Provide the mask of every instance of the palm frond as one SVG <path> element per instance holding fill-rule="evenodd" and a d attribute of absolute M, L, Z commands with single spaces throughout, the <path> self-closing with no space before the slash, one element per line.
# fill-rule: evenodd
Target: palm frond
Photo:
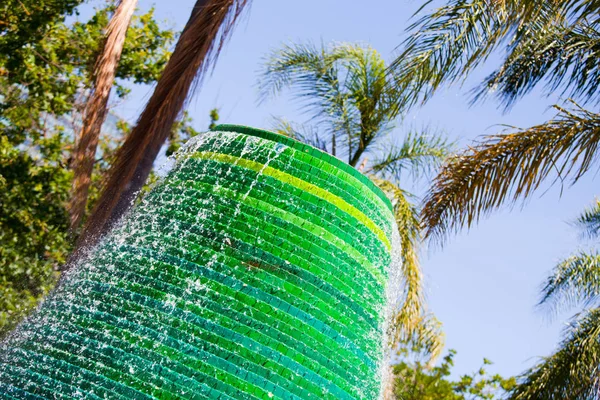
<path fill-rule="evenodd" d="M 394 344 L 409 344 L 416 348 L 424 349 L 429 356 L 431 360 L 435 360 L 443 349 L 444 340 L 441 325 L 433 315 L 427 313 L 423 296 L 422 283 L 423 278 L 418 259 L 418 246 L 420 242 L 420 226 L 417 209 L 408 199 L 406 193 L 397 186 L 390 182 L 370 175 L 370 178 L 386 193 L 393 198 L 394 213 L 400 236 L 402 265 L 402 274 L 404 285 L 403 301 L 395 315 L 393 327 L 392 340 Z"/>
<path fill-rule="evenodd" d="M 556 309 L 563 305 L 568 306 L 573 306 L 577 304 L 583 304 L 588 305 L 595 301 L 600 294 L 600 253 L 596 252 L 592 253 L 580 252 L 577 254 L 569 257 L 561 262 L 555 267 L 553 272 L 547 279 L 542 291 L 542 297 L 540 301 L 540 305 L 550 303 Z"/>
<path fill-rule="evenodd" d="M 74 173 L 72 193 L 68 206 L 70 217 L 70 232 L 75 232 L 79 226 L 85 212 L 98 143 L 102 126 L 108 112 L 107 106 L 111 89 L 113 85 L 124 44 L 127 31 L 137 4 L 137 0 L 120 0 L 106 29 L 104 41 L 99 52 L 94 69 L 94 84 L 85 108 L 82 127 L 72 159 L 72 168 Z"/>
<path fill-rule="evenodd" d="M 310 125 L 293 123 L 282 118 L 275 118 L 275 122 L 272 130 L 277 133 L 294 139 L 310 145 L 319 149 L 325 152 L 332 153 L 333 149 L 328 149 L 332 138 L 326 135 L 325 137 L 314 127 Z"/>
<path fill-rule="evenodd" d="M 414 179 L 418 179 L 423 176 L 427 176 L 434 170 L 438 168 L 441 164 L 449 155 L 454 144 L 448 141 L 447 137 L 439 133 L 433 132 L 427 129 L 416 131 L 412 131 L 407 134 L 399 145 L 393 144 L 385 147 L 385 152 L 373 161 L 369 171 L 387 176 L 399 183 L 403 173 L 407 172 L 411 174 Z"/>
<path fill-rule="evenodd" d="M 600 1 L 596 0 L 562 0 L 553 2 L 557 12 L 558 12 L 573 20 L 588 18 L 591 16 L 595 15 L 600 8 Z M 539 9 L 543 3 L 538 0 L 500 0 L 499 2 L 514 8 L 520 12 L 523 21 L 531 21 L 544 11 Z"/>
<path fill-rule="evenodd" d="M 501 1 L 479 0 L 451 0 L 444 6 L 420 18 L 407 29 L 411 34 L 402 44 L 402 51 L 390 67 L 398 77 L 397 83 L 408 93 L 407 103 L 414 104 L 427 101 L 442 84 L 463 80 L 469 72 L 486 60 L 492 52 L 505 42 L 509 41 L 513 47 L 523 39 L 530 31 L 534 31 L 553 23 L 556 16 L 565 11 L 560 3 L 553 0 L 546 0 L 534 2 L 526 0 L 505 0 Z M 432 1 L 428 1 L 415 15 L 419 14 Z"/>
<path fill-rule="evenodd" d="M 338 145 L 342 153 L 350 154 L 353 148 L 357 147 L 358 133 L 360 129 L 360 119 L 357 109 L 350 104 L 348 92 L 344 90 L 344 82 L 340 81 L 341 71 L 338 62 L 343 52 L 336 52 L 336 46 L 329 48 L 322 46 L 318 48 L 311 43 L 286 45 L 282 48 L 272 52 L 266 61 L 258 82 L 261 102 L 278 94 L 286 88 L 295 88 L 294 94 L 297 99 L 301 101 L 303 109 L 319 122 L 323 122 L 327 125 L 331 135 L 339 135 L 342 139 Z"/>
<path fill-rule="evenodd" d="M 571 111 L 558 107 L 559 113 L 556 119 L 544 124 L 536 126 L 511 134 L 489 136 L 474 147 L 457 156 L 450 159 L 442 168 L 426 198 L 422 214 L 422 219 L 427 237 L 435 236 L 440 240 L 450 231 L 455 231 L 464 226 L 469 227 L 483 216 L 508 201 L 515 202 L 519 199 L 525 199 L 552 175 L 564 182 L 567 176 L 573 184 L 596 163 L 598 148 L 600 141 L 600 115 L 585 110 L 577 106 Z"/>
<path fill-rule="evenodd" d="M 391 68 L 399 78 L 397 83 L 410 95 L 409 102 L 413 104 L 428 100 L 442 83 L 455 81 L 469 69 L 477 65 L 487 57 L 510 28 L 507 24 L 509 16 L 505 8 L 501 6 L 501 2 L 490 2 L 486 0 L 454 0 L 419 19 L 406 30 L 414 31 L 402 44 L 403 50 L 392 64 Z M 415 14 L 419 13 L 432 1 L 428 1 Z"/>
<path fill-rule="evenodd" d="M 565 0 L 561 1 L 563 9 L 567 10 L 566 15 L 573 19 L 581 19 L 593 17 L 597 16 L 600 9 L 600 1 L 596 0 Z M 536 1 L 534 0 L 524 0 L 531 4 L 534 8 Z"/>
<path fill-rule="evenodd" d="M 398 344 L 407 348 L 415 355 L 424 356 L 428 367 L 432 367 L 441 355 L 445 345 L 445 337 L 441 322 L 431 313 L 421 314 L 414 322 L 414 328 L 410 330 L 406 329 L 398 331 L 399 335 L 396 338 Z M 403 318 L 403 314 L 399 313 L 395 321 L 396 326 L 402 326 L 407 323 Z"/>
<path fill-rule="evenodd" d="M 313 112 L 318 116 L 329 113 L 339 113 L 343 107 L 344 97 L 341 93 L 340 83 L 338 79 L 338 68 L 336 64 L 337 59 L 332 52 L 324 47 L 318 48 L 310 43 L 305 44 L 289 44 L 271 53 L 267 59 L 263 70 L 258 81 L 259 97 L 261 102 L 278 94 L 286 88 L 293 87 L 298 90 L 295 94 L 296 98 L 305 101 L 304 105 L 308 111 Z"/>
<path fill-rule="evenodd" d="M 323 59 L 321 52 L 311 43 L 305 44 L 288 44 L 272 52 L 266 59 L 264 65 L 264 69 L 261 73 L 258 82 L 259 94 L 259 98 L 261 102 L 266 100 L 270 97 L 278 94 L 285 88 L 297 83 L 302 88 L 312 94 L 321 76 L 325 79 L 331 65 L 327 65 Z"/>
<path fill-rule="evenodd" d="M 493 93 L 508 107 L 543 80 L 547 82 L 547 93 L 553 93 L 562 88 L 563 94 L 586 100 L 600 101 L 597 88 L 600 83 L 600 65 L 598 61 L 600 54 L 600 33 L 597 29 L 597 21 L 577 20 L 575 24 L 563 19 L 537 29 L 531 29 L 516 45 L 506 59 L 500 69 L 491 75 L 476 93 L 474 102 L 490 93 Z"/>
<path fill-rule="evenodd" d="M 336 46 L 334 52 L 347 74 L 344 83 L 344 87 L 348 94 L 349 103 L 357 110 L 356 114 L 359 118 L 359 134 L 357 144 L 350 153 L 349 164 L 356 166 L 360 159 L 377 140 L 384 136 L 393 128 L 392 122 L 404 108 L 404 92 L 396 87 L 394 80 L 390 80 L 386 70 L 385 62 L 379 53 L 370 47 L 364 47 L 348 44 Z"/>
<path fill-rule="evenodd" d="M 387 72 L 386 64 L 380 54 L 370 47 L 354 44 L 340 43 L 331 46 L 318 48 L 311 44 L 301 44 L 287 45 L 271 54 L 267 60 L 259 81 L 259 89 L 262 100 L 279 93 L 285 88 L 293 88 L 295 98 L 301 101 L 305 111 L 327 127 L 327 132 L 340 138 L 337 142 L 338 154 L 347 156 L 349 164 L 355 166 L 376 142 L 391 130 L 393 121 L 403 109 L 404 101 L 404 94 Z"/>
<path fill-rule="evenodd" d="M 596 199 L 595 204 L 588 208 L 576 219 L 575 224 L 577 226 L 582 230 L 584 236 L 591 238 L 597 238 L 600 234 L 600 199 Z"/>
<path fill-rule="evenodd" d="M 596 308 L 578 317 L 565 331 L 565 337 L 556 352 L 523 374 L 518 380 L 518 385 L 510 392 L 509 399 L 514 400 L 565 400 L 596 400 L 600 398 L 598 391 L 599 378 L 598 365 L 600 365 L 600 309 Z"/>
<path fill-rule="evenodd" d="M 181 113 L 189 94 L 212 67 L 234 27 L 250 0 L 197 0 L 191 15 L 160 78 L 152 95 L 134 127 L 117 153 L 116 158 L 110 170 L 101 195 L 80 237 L 73 260 L 84 246 L 94 244 L 121 216 L 131 205 L 134 198 L 145 182 L 150 173 L 155 159 Z"/>

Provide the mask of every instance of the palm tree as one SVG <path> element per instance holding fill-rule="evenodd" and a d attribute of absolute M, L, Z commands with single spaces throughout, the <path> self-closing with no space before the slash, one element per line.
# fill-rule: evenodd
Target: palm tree
<path fill-rule="evenodd" d="M 539 1 L 523 0 L 451 0 L 446 5 L 419 19 L 411 28 L 416 31 L 404 42 L 404 49 L 391 68 L 398 77 L 398 84 L 406 90 L 408 104 L 419 104 L 427 100 L 444 84 L 462 81 L 474 68 L 484 62 L 491 53 L 507 43 L 503 64 L 473 91 L 473 101 L 479 101 L 494 93 L 507 108 L 539 84 L 545 83 L 547 94 L 558 91 L 573 98 L 567 105 L 557 105 L 558 115 L 547 123 L 510 133 L 484 137 L 480 142 L 449 160 L 438 175 L 426 199 L 422 214 L 426 235 L 443 239 L 447 233 L 470 225 L 486 214 L 507 202 L 514 202 L 531 194 L 548 178 L 574 183 L 595 164 L 600 137 L 600 115 L 578 105 L 575 100 L 595 104 L 600 98 L 596 89 L 600 81 L 600 35 L 598 13 L 600 2 L 593 0 Z"/>
<path fill-rule="evenodd" d="M 250 0 L 197 0 L 190 17 L 162 74 L 152 95 L 138 121 L 119 150 L 109 172 L 100 197 L 80 236 L 77 249 L 72 259 L 75 260 L 84 248 L 94 244 L 120 217 L 127 209 L 149 175 L 154 161 L 177 119 L 181 114 L 184 105 L 194 83 L 198 83 L 206 72 L 210 70 L 242 11 Z"/>
<path fill-rule="evenodd" d="M 404 50 L 391 67 L 407 94 L 408 104 L 420 104 L 427 101 L 442 85 L 463 81 L 469 73 L 505 44 L 506 54 L 500 67 L 473 90 L 472 102 L 481 101 L 493 93 L 507 110 L 539 84 L 545 84 L 546 93 L 558 92 L 569 98 L 566 105 L 556 105 L 557 116 L 546 123 L 509 133 L 487 136 L 468 149 L 450 158 L 442 168 L 428 194 L 421 214 L 427 236 L 442 240 L 451 232 L 472 225 L 483 216 L 507 203 L 514 203 L 529 196 L 548 180 L 574 183 L 597 164 L 600 141 L 600 114 L 584 108 L 575 102 L 597 105 L 600 79 L 600 37 L 598 13 L 600 3 L 596 0 L 535 1 L 527 0 L 450 0 L 446 5 L 421 18 L 410 28 L 416 31 L 404 43 Z M 525 373 L 511 395 L 511 399 L 598 399 L 598 367 L 600 363 L 600 308 L 596 307 L 579 314 L 567 330 L 558 351 Z M 558 265 L 544 288 L 542 303 L 579 302 L 592 306 L 600 291 L 600 254 L 583 252 L 567 259 Z M 598 204 L 579 220 L 586 230 L 597 238 L 600 209 Z"/>
<path fill-rule="evenodd" d="M 104 41 L 99 52 L 93 74 L 94 80 L 91 92 L 85 108 L 82 129 L 72 159 L 72 168 L 74 173 L 72 193 L 68 208 L 70 216 L 70 228 L 72 232 L 78 228 L 85 212 L 93 167 L 101 129 L 108 111 L 107 104 L 124 44 L 127 31 L 138 0 L 120 0 L 106 30 Z"/>
<path fill-rule="evenodd" d="M 543 289 L 540 304 L 549 305 L 555 309 L 565 306 L 583 305 L 588 307 L 575 316 L 564 333 L 564 337 L 557 351 L 523 374 L 509 398 L 514 400 L 555 399 L 586 400 L 599 399 L 598 387 L 600 380 L 598 369 L 600 362 L 600 305 L 597 300 L 600 293 L 600 253 L 596 251 L 581 251 L 560 262 L 548 278 Z M 584 212 L 576 222 L 587 236 L 594 239 L 600 238 L 600 201 L 597 200 L 594 206 Z"/>
<path fill-rule="evenodd" d="M 449 145 L 443 137 L 427 132 L 407 133 L 400 144 L 390 143 L 388 135 L 393 129 L 393 123 L 404 110 L 403 106 L 405 95 L 396 83 L 394 76 L 388 74 L 385 62 L 378 52 L 370 48 L 352 44 L 339 44 L 320 48 L 308 45 L 289 45 L 272 53 L 266 62 L 259 83 L 262 101 L 281 92 L 285 88 L 291 88 L 295 97 L 301 101 L 305 111 L 312 117 L 313 126 L 298 126 L 281 120 L 276 128 L 279 132 L 303 141 L 343 159 L 369 176 L 394 199 L 394 209 L 402 242 L 403 274 L 405 282 L 404 301 L 397 316 L 396 326 L 403 327 L 397 331 L 396 341 L 417 343 L 424 346 L 434 358 L 443 347 L 438 322 L 425 311 L 421 285 L 422 277 L 417 258 L 417 247 L 420 237 L 418 214 L 411 195 L 399 186 L 403 174 L 410 173 L 417 177 L 431 171 L 448 153 Z"/>

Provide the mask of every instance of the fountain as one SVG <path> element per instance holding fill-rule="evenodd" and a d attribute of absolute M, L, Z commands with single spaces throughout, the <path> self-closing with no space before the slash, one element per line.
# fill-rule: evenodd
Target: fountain
<path fill-rule="evenodd" d="M 377 399 L 380 395 L 387 278 L 390 266 L 393 217 L 389 200 L 369 179 L 343 162 L 312 147 L 274 133 L 240 126 L 222 125 L 191 140 L 178 155 L 173 169 L 143 198 L 111 233 L 65 276 L 59 288 L 0 345 L 0 399 Z"/>

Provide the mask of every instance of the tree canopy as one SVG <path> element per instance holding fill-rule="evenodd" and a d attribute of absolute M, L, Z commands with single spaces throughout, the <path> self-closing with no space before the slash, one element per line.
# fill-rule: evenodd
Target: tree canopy
<path fill-rule="evenodd" d="M 69 167 L 74 141 L 81 125 L 81 113 L 91 82 L 93 67 L 106 25 L 113 10 L 112 5 L 98 9 L 89 20 L 65 24 L 65 15 L 74 11 L 77 1 L 24 1 L 5 2 L 0 8 L 8 25 L 0 25 L 0 164 L 0 268 L 0 333 L 9 329 L 53 287 L 58 277 L 59 266 L 64 263 L 71 248 L 73 239 L 65 228 L 66 208 L 72 177 Z M 174 31 L 162 28 L 151 11 L 135 16 L 129 29 L 117 75 L 116 99 L 123 98 L 133 83 L 152 83 L 157 79 L 169 55 L 169 49 L 176 36 Z M 126 127 L 126 123 L 113 113 L 102 135 L 99 154 L 94 169 L 90 205 L 96 199 L 100 182 Z"/>
<path fill-rule="evenodd" d="M 486 400 L 501 399 L 506 393 L 514 388 L 516 382 L 514 378 L 504 378 L 498 374 L 490 375 L 486 369 L 493 363 L 484 357 L 481 367 L 474 373 L 461 375 L 458 380 L 451 379 L 452 369 L 454 365 L 455 350 L 449 350 L 442 360 L 440 364 L 432 368 L 419 361 L 403 361 L 395 365 L 393 369 L 394 375 L 394 394 L 397 400 Z"/>

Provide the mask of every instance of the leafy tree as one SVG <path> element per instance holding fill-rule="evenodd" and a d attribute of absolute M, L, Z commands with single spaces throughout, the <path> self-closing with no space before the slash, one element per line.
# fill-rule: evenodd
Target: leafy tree
<path fill-rule="evenodd" d="M 450 379 L 451 370 L 454 365 L 454 358 L 456 351 L 450 350 L 439 365 L 431 368 L 419 361 L 411 362 L 402 362 L 394 366 L 394 394 L 397 400 L 485 400 L 500 399 L 504 394 L 515 386 L 515 378 L 504 378 L 498 374 L 490 375 L 485 368 L 493 363 L 484 358 L 482 365 L 476 373 L 461 376 L 457 382 Z"/>
<path fill-rule="evenodd" d="M 81 114 L 90 86 L 95 59 L 113 8 L 109 6 L 98 10 L 88 21 L 65 25 L 64 14 L 73 10 L 75 2 L 41 0 L 35 3 L 23 0 L 14 2 L 14 8 L 0 7 L 7 22 L 23 17 L 24 7 L 30 12 L 49 11 L 47 16 L 31 16 L 33 22 L 44 18 L 44 28 L 33 25 L 26 32 L 27 24 L 6 30 L 0 37 L 0 176 L 0 316 L 0 333 L 7 332 L 55 284 L 59 270 L 71 248 L 72 239 L 67 232 L 66 205 L 73 176 L 69 168 L 72 156 L 74 137 L 81 127 Z M 175 36 L 173 31 L 160 28 L 151 12 L 135 16 L 127 35 L 117 77 L 117 98 L 125 96 L 131 83 L 151 83 L 157 79 L 169 55 L 168 49 Z M 98 187 L 122 136 L 122 128 L 103 132 L 100 143 L 100 153 L 94 165 L 90 203 L 97 198 Z M 126 124 L 120 122 L 118 126 L 125 129 Z"/>
<path fill-rule="evenodd" d="M 507 107 L 513 106 L 517 100 L 540 84 L 544 84 L 548 94 L 558 91 L 573 98 L 565 105 L 557 105 L 558 115 L 547 123 L 510 133 L 488 136 L 448 161 L 439 174 L 426 200 L 422 215 L 427 235 L 442 239 L 448 232 L 469 226 L 483 216 L 507 202 L 515 202 L 528 196 L 549 178 L 575 182 L 596 163 L 600 118 L 597 113 L 579 106 L 575 101 L 597 104 L 599 80 L 598 2 L 579 0 L 555 1 L 508 0 L 504 1 L 472 0 L 450 0 L 442 7 L 418 19 L 411 28 L 412 33 L 404 44 L 403 50 L 393 65 L 400 86 L 406 90 L 408 104 L 418 104 L 428 100 L 444 84 L 462 81 L 474 68 L 485 62 L 490 54 L 505 45 L 506 52 L 502 64 L 473 93 L 473 101 L 482 100 L 493 94 Z"/>
<path fill-rule="evenodd" d="M 417 178 L 429 172 L 448 154 L 449 144 L 442 136 L 428 132 L 407 132 L 399 145 L 389 140 L 389 133 L 394 129 L 394 122 L 402 113 L 405 94 L 398 85 L 393 75 L 388 74 L 386 63 L 377 51 L 371 48 L 352 44 L 339 44 L 320 48 L 310 45 L 289 45 L 272 53 L 266 63 L 259 81 L 262 101 L 289 87 L 311 116 L 314 124 L 309 126 L 299 126 L 280 120 L 277 131 L 305 142 L 341 158 L 373 178 L 375 182 L 394 198 L 394 210 L 402 242 L 403 274 L 405 281 L 404 301 L 397 316 L 396 326 L 400 327 L 395 338 L 404 342 L 420 342 L 434 356 L 440 351 L 442 342 L 437 321 L 425 311 L 421 285 L 422 279 L 417 257 L 417 246 L 420 239 L 418 213 L 411 195 L 399 187 L 403 176 L 408 173 Z"/>
<path fill-rule="evenodd" d="M 58 276 L 56 266 L 64 261 L 70 248 L 70 242 L 67 234 L 68 216 L 65 208 L 71 181 L 71 174 L 66 168 L 59 166 L 64 161 L 62 157 L 63 138 L 60 133 L 40 142 L 41 157 L 35 158 L 27 152 L 15 148 L 6 136 L 0 136 L 0 219 L 0 333 L 9 329 L 52 288 Z"/>
<path fill-rule="evenodd" d="M 40 40 L 50 27 L 55 23 L 64 21 L 65 16 L 72 13 L 75 9 L 84 0 L 4 0 L 0 6 L 0 54 L 4 54 L 12 58 L 9 66 L 17 68 L 22 60 L 21 55 L 17 50 L 23 46 Z"/>
<path fill-rule="evenodd" d="M 96 55 L 103 38 L 103 30 L 108 23 L 111 8 L 100 9 L 88 22 L 77 22 L 70 26 L 61 22 L 53 25 L 41 40 L 27 44 L 16 51 L 24 61 L 16 68 L 4 68 L 8 72 L 0 76 L 0 88 L 3 96 L 0 111 L 3 132 L 13 140 L 23 140 L 44 134 L 43 118 L 45 113 L 57 116 L 68 114 L 74 109 L 80 111 L 87 92 L 91 84 L 91 77 Z M 152 83 L 157 79 L 169 56 L 167 49 L 174 37 L 173 31 L 161 29 L 154 18 L 152 9 L 144 15 L 136 16 L 128 33 L 117 75 L 120 80 L 117 86 L 117 93 L 120 98 L 128 92 L 125 82 Z M 8 65 L 15 55 L 0 53 L 0 69 Z"/>
<path fill-rule="evenodd" d="M 519 385 L 515 387 L 509 399 L 522 400 L 545 399 L 551 400 L 558 399 L 587 400 L 598 399 L 598 377 L 597 370 L 600 363 L 600 307 L 598 300 L 600 293 L 600 252 L 595 251 L 581 251 L 558 263 L 553 272 L 547 279 L 542 291 L 541 305 L 547 305 L 556 310 L 568 306 L 584 305 L 586 308 L 575 316 L 564 332 L 564 337 L 559 346 L 558 350 L 524 373 L 519 379 Z M 600 236 L 600 201 L 598 201 L 581 215 L 576 222 L 586 236 L 597 240 Z"/>

